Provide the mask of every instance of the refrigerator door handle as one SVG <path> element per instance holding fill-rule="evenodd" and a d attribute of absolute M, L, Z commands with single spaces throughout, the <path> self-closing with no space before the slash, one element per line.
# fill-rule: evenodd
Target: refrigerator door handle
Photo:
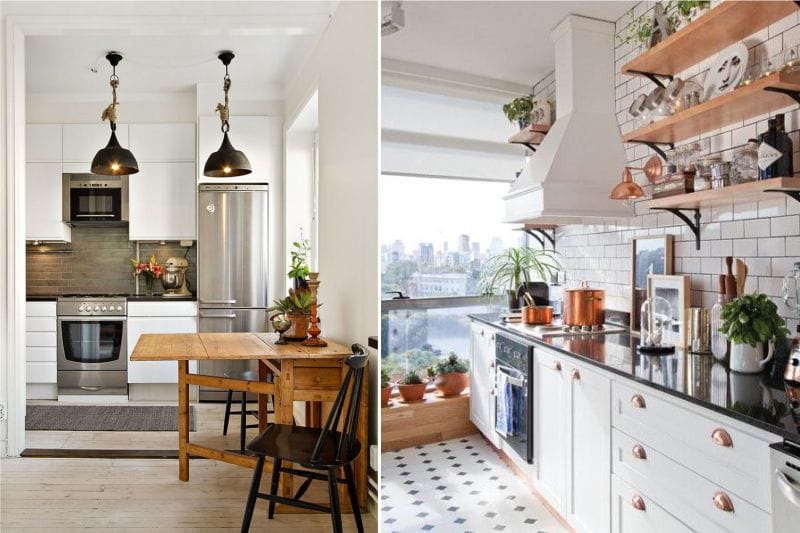
<path fill-rule="evenodd" d="M 199 314 L 200 319 L 201 318 L 214 318 L 231 319 L 235 319 L 237 315 L 233 314 L 206 314 L 201 311 Z"/>
<path fill-rule="evenodd" d="M 203 304 L 235 304 L 236 300 L 235 299 L 225 300 L 214 300 L 200 299 L 200 303 Z"/>

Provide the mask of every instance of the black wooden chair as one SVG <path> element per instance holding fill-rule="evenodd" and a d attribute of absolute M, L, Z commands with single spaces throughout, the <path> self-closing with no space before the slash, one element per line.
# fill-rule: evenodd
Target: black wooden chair
<path fill-rule="evenodd" d="M 241 531 L 248 533 L 257 497 L 269 501 L 268 519 L 273 519 L 276 503 L 332 514 L 333 533 L 342 533 L 342 520 L 338 490 L 338 483 L 346 483 L 358 533 L 364 533 L 351 463 L 356 459 L 361 451 L 361 445 L 356 436 L 357 432 L 363 379 L 368 357 L 367 349 L 359 344 L 352 344 L 353 354 L 345 360 L 349 368 L 324 427 L 320 429 L 281 424 L 273 424 L 247 445 L 247 449 L 258 456 L 245 510 Z M 329 507 L 301 500 L 313 479 L 327 481 L 330 499 Z M 293 498 L 278 496 L 279 477 L 282 472 L 305 478 Z M 269 495 L 258 492 L 266 456 L 274 459 Z M 315 471 L 300 470 L 281 466 L 285 460 Z M 338 476 L 339 468 L 344 470 L 344 480 Z M 336 431 L 342 419 L 342 431 Z"/>
<path fill-rule="evenodd" d="M 241 407 L 239 411 L 231 411 L 233 395 L 233 391 L 228 389 L 223 429 L 223 435 L 227 435 L 229 420 L 231 415 L 240 415 L 240 450 L 245 451 L 246 430 L 259 427 L 258 423 L 252 424 L 247 424 L 247 416 L 251 415 L 258 418 L 258 409 L 247 410 L 246 392 L 241 392 Z M 259 381 L 258 372 L 249 370 L 247 371 L 230 371 L 223 374 L 225 378 L 253 381 Z M 274 397 L 271 395 L 267 398 L 272 400 L 273 409 L 267 409 L 267 414 L 274 414 Z M 273 377 L 270 373 L 267 377 L 267 382 L 273 382 Z"/>

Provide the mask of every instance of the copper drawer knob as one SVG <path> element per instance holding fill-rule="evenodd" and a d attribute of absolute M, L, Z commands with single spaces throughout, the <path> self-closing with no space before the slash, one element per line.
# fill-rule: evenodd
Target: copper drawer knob
<path fill-rule="evenodd" d="M 637 394 L 632 397 L 631 402 L 632 406 L 636 408 L 644 408 L 646 407 L 646 403 L 644 399 L 640 394 Z"/>
<path fill-rule="evenodd" d="M 557 371 L 561 371 L 562 370 L 562 366 L 560 362 L 561 361 L 555 361 L 553 365 L 553 369 Z"/>
<path fill-rule="evenodd" d="M 640 511 L 644 511 L 646 510 L 646 506 L 644 501 L 642 497 L 638 494 L 633 496 L 631 502 L 633 507 L 638 510 Z"/>
<path fill-rule="evenodd" d="M 721 510 L 725 512 L 734 512 L 734 507 L 732 502 L 728 495 L 723 492 L 719 491 L 713 495 L 713 501 L 716 507 Z"/>
<path fill-rule="evenodd" d="M 712 431 L 711 437 L 715 444 L 724 447 L 732 447 L 732 439 L 727 431 L 721 428 L 717 428 Z"/>
<path fill-rule="evenodd" d="M 574 380 L 580 380 L 581 377 L 578 369 L 573 369 L 571 372 L 571 378 Z"/>
<path fill-rule="evenodd" d="M 644 460 L 648 457 L 647 456 L 646 452 L 643 446 L 639 444 L 637 444 L 633 446 L 632 451 L 633 456 L 638 459 Z"/>

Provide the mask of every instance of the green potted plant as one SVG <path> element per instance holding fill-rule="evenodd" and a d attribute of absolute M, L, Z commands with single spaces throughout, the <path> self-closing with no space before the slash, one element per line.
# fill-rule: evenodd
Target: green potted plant
<path fill-rule="evenodd" d="M 398 389 L 404 402 L 415 402 L 423 399 L 426 389 L 426 383 L 419 375 L 416 371 L 409 371 L 398 384 Z"/>
<path fill-rule="evenodd" d="M 484 265 L 479 282 L 479 289 L 481 294 L 491 296 L 498 294 L 502 289 L 506 291 L 509 309 L 518 309 L 517 290 L 521 284 L 537 279 L 544 281 L 548 280 L 563 269 L 556 256 L 557 252 L 522 246 L 515 248 L 510 248 L 499 254 L 488 259 Z"/>
<path fill-rule="evenodd" d="M 518 124 L 520 130 L 530 125 L 531 119 L 530 115 L 536 103 L 531 93 L 517 98 L 503 105 L 503 111 L 509 122 Z"/>
<path fill-rule="evenodd" d="M 724 305 L 721 313 L 722 323 L 721 330 L 731 342 L 731 350 L 729 366 L 732 371 L 744 373 L 760 373 L 773 356 L 775 342 L 784 342 L 788 333 L 784 320 L 778 315 L 776 304 L 765 294 L 754 293 L 750 295 L 744 295 Z M 764 358 L 764 343 L 768 343 L 768 353 Z"/>
<path fill-rule="evenodd" d="M 312 294 L 307 290 L 298 290 L 290 289 L 287 297 L 273 301 L 273 306 L 267 309 L 270 311 L 277 311 L 286 315 L 292 322 L 290 329 L 284 334 L 284 338 L 288 340 L 304 340 L 307 338 L 312 302 Z"/>
<path fill-rule="evenodd" d="M 434 383 L 437 389 L 444 397 L 457 396 L 461 394 L 469 385 L 468 364 L 466 361 L 459 359 L 458 355 L 454 352 L 450 352 L 446 358 L 439 361 L 434 365 L 436 379 Z"/>
<path fill-rule="evenodd" d="M 390 381 L 390 377 L 387 368 L 381 368 L 381 407 L 387 407 L 390 401 L 392 389 L 392 385 Z"/>
<path fill-rule="evenodd" d="M 302 238 L 302 229 L 301 232 L 301 239 L 292 243 L 292 248 L 290 251 L 291 263 L 290 268 L 287 274 L 288 278 L 292 279 L 296 290 L 308 288 L 307 279 L 310 269 L 308 265 L 308 256 L 310 249 L 310 245 L 308 241 Z"/>

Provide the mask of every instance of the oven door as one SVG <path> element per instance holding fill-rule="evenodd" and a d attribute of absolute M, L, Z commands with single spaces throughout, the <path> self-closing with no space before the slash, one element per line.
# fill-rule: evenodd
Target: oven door
<path fill-rule="evenodd" d="M 126 317 L 59 317 L 57 321 L 57 367 L 58 371 L 71 370 L 127 370 Z"/>

